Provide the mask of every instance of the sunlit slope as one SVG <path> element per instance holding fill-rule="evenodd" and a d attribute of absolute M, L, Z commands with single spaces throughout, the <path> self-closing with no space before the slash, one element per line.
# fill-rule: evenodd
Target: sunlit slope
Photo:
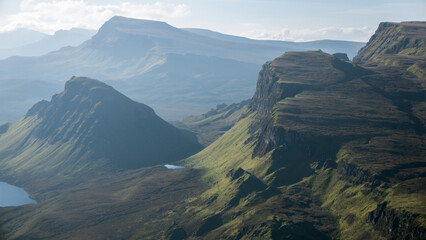
<path fill-rule="evenodd" d="M 396 23 L 386 22 L 380 24 L 374 35 L 372 36 L 367 45 L 360 50 L 358 55 L 354 59 L 354 61 L 361 62 L 366 62 L 370 64 L 378 64 L 397 67 L 407 70 L 421 79 L 426 80 L 426 74 L 425 70 L 426 66 L 426 22 L 408 22 Z"/>
<path fill-rule="evenodd" d="M 410 223 L 410 226 L 393 226 L 394 236 L 420 235 L 426 212 L 423 205 L 426 194 L 423 189 L 426 150 L 423 125 L 413 112 L 400 103 L 420 101 L 415 96 L 425 91 L 409 73 L 399 78 L 399 94 L 382 84 L 379 88 L 379 81 L 385 82 L 395 77 L 396 72 L 387 72 L 382 69 L 367 69 L 338 59 L 322 52 L 290 52 L 264 65 L 259 75 L 257 90 L 243 119 L 210 146 L 185 161 L 188 166 L 205 170 L 204 180 L 213 186 L 202 197 L 209 208 L 200 207 L 198 214 L 211 222 L 207 216 L 220 216 L 223 223 L 203 237 L 224 236 L 234 236 L 258 238 L 274 238 L 276 232 L 298 239 L 297 230 L 302 223 L 311 226 L 305 237 L 312 237 L 319 232 L 326 237 L 335 237 L 343 239 L 380 239 L 382 227 L 388 224 L 378 216 L 389 214 L 387 217 Z M 331 215 L 320 215 L 323 219 L 315 214 L 285 213 L 297 209 L 297 204 L 289 204 L 284 211 L 277 204 L 298 194 L 302 195 L 298 201 L 317 201 L 310 211 L 314 213 L 329 210 Z M 301 208 L 306 211 L 309 205 Z M 399 213 L 404 208 L 405 214 Z"/>
<path fill-rule="evenodd" d="M 255 94 L 238 122 L 224 134 L 200 152 L 176 163 L 187 168 L 170 171 L 159 166 L 114 172 L 93 177 L 67 179 L 61 186 L 55 186 L 56 176 L 49 181 L 34 181 L 35 195 L 40 204 L 18 211 L 0 209 L 0 229 L 8 236 L 24 238 L 35 234 L 38 238 L 53 239 L 78 238 L 82 236 L 107 236 L 131 239 L 358 239 L 424 239 L 426 212 L 424 201 L 426 194 L 424 186 L 426 166 L 425 113 L 425 88 L 421 78 L 401 67 L 344 61 L 321 51 L 289 52 L 264 64 L 260 73 Z M 16 128 L 28 124 L 39 125 L 31 110 L 27 117 L 16 123 Z M 215 122 L 206 115 L 200 121 Z M 219 111 L 210 116 L 227 116 Z M 26 136 L 26 130 L 23 126 L 19 132 Z M 55 137 L 56 132 L 45 131 Z M 7 132 L 0 135 L 0 140 L 6 136 Z"/>
<path fill-rule="evenodd" d="M 196 116 L 190 116 L 180 121 L 173 122 L 173 124 L 179 127 L 190 130 L 196 134 L 199 142 L 205 146 L 207 146 L 213 142 L 217 139 L 233 126 L 235 123 L 239 121 L 243 113 L 247 111 L 249 100 L 246 100 L 239 103 L 229 104 L 231 105 L 222 104 L 218 105 L 214 108 L 204 114 Z"/>

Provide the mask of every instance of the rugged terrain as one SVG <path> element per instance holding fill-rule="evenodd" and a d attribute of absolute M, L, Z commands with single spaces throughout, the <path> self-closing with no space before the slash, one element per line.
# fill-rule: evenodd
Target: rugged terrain
<path fill-rule="evenodd" d="M 198 140 L 203 146 L 207 146 L 216 140 L 232 127 L 235 123 L 239 121 L 242 115 L 247 111 L 249 100 L 246 100 L 239 103 L 234 103 L 229 105 L 225 104 L 220 104 L 206 113 L 201 115 L 195 116 L 190 116 L 180 121 L 172 122 L 176 126 L 194 132 L 197 136 Z"/>
<path fill-rule="evenodd" d="M 65 47 L 53 52 L 38 57 L 13 57 L 0 61 L 0 89 L 7 89 L 13 93 L 0 101 L 0 110 L 4 113 L 0 117 L 0 124 L 17 120 L 36 101 L 48 98 L 57 92 L 58 80 L 61 84 L 74 75 L 101 79 L 133 99 L 145 103 L 154 108 L 159 115 L 167 120 L 179 120 L 192 114 L 200 115 L 218 104 L 239 102 L 250 98 L 255 89 L 258 72 L 264 62 L 291 50 L 313 50 L 322 49 L 327 52 L 345 52 L 352 56 L 366 43 L 328 40 L 301 43 L 278 41 L 265 41 L 242 38 L 212 32 L 208 37 L 204 31 L 193 31 L 177 28 L 163 22 L 117 17 L 113 17 L 105 23 L 92 38 L 76 47 Z M 60 32 L 49 41 L 43 41 L 27 48 L 37 50 L 55 45 L 53 40 L 65 34 Z M 27 84 L 31 84 L 33 91 L 25 91 Z M 24 105 L 22 99 L 14 96 L 24 96 L 27 101 Z M 43 90 L 49 90 L 43 94 L 33 94 Z M 12 112 L 8 110 L 11 104 L 16 111 Z"/>
<path fill-rule="evenodd" d="M 129 170 L 118 166 L 97 176 L 81 174 L 59 175 L 46 179 L 34 179 L 30 182 L 23 181 L 27 175 L 23 173 L 1 172 L 0 179 L 25 187 L 39 203 L 22 207 L 0 209 L 0 226 L 6 238 L 65 239 L 77 239 L 82 236 L 103 239 L 109 237 L 115 239 L 376 239 L 424 239 L 426 232 L 425 184 L 426 170 L 425 81 L 420 75 L 401 65 L 373 60 L 385 55 L 377 47 L 385 49 L 394 44 L 394 40 L 376 44 L 376 39 L 385 39 L 391 30 L 413 42 L 418 42 L 426 26 L 424 22 L 382 24 L 353 63 L 321 51 L 289 52 L 263 65 L 257 84 L 256 92 L 238 121 L 226 132 L 202 151 L 176 164 L 186 165 L 185 169 L 167 170 L 159 165 Z M 387 52 L 385 57 L 425 59 L 425 55 L 416 50 L 405 51 L 402 46 L 397 52 Z M 198 130 L 197 121 L 216 122 L 208 116 L 225 116 L 232 107 L 218 106 L 215 110 L 192 121 Z M 8 132 L 23 120 L 1 128 L 0 141 L 9 135 L 19 139 L 25 139 L 21 134 Z M 32 159 L 28 157 L 13 169 L 32 165 Z M 414 27 L 416 34 L 407 35 L 403 26 Z M 1 159 L 1 166 L 12 166 L 14 161 Z M 377 54 L 364 59 L 363 53 L 369 49 Z M 0 156 L 13 156 L 13 151 L 0 150 Z M 38 148 L 28 149 L 35 154 Z M 36 105 L 27 116 L 37 109 Z"/>

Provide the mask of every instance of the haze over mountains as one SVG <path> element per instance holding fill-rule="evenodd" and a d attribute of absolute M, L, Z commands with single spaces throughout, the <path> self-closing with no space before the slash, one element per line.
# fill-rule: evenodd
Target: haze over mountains
<path fill-rule="evenodd" d="M 408 239 L 424 239 L 426 235 L 426 211 L 424 207 L 426 171 L 426 90 L 425 79 L 418 70 L 425 59 L 426 22 L 383 23 L 356 58 L 356 62 L 346 61 L 321 51 L 287 52 L 263 65 L 259 74 L 256 89 L 249 103 L 221 106 L 203 116 L 186 119 L 187 126 L 205 132 L 205 141 L 221 136 L 202 151 L 176 163 L 186 165 L 184 169 L 168 170 L 161 166 L 166 160 L 158 158 L 146 162 L 143 157 L 151 151 L 174 152 L 172 156 L 181 156 L 181 144 L 194 147 L 186 150 L 189 155 L 200 147 L 193 136 L 166 123 L 154 114 L 150 107 L 132 101 L 104 83 L 83 77 L 73 78 L 67 82 L 63 92 L 33 106 L 23 118 L 11 124 L 0 127 L 0 179 L 26 188 L 39 203 L 16 208 L 0 208 L 0 233 L 7 239 L 79 239 L 83 238 L 142 239 Z M 221 126 L 231 128 L 221 135 Z"/>
<path fill-rule="evenodd" d="M 60 30 L 51 35 L 44 34 L 28 30 L 18 30 L 1 34 L 0 36 L 3 40 L 0 41 L 0 59 L 4 59 L 13 56 L 37 56 L 49 53 L 50 52 L 58 50 L 63 47 L 70 46 L 76 46 L 89 39 L 96 33 L 96 31 L 76 28 L 73 28 L 69 30 Z M 26 41 L 22 40 L 26 38 Z"/>
<path fill-rule="evenodd" d="M 114 17 L 105 23 L 91 39 L 76 47 L 69 47 L 38 57 L 14 57 L 0 61 L 0 88 L 5 85 L 19 96 L 21 88 L 13 85 L 30 80 L 36 93 L 38 89 L 37 84 L 41 84 L 40 88 L 45 89 L 46 84 L 50 85 L 50 94 L 43 96 L 47 98 L 58 90 L 58 82 L 62 82 L 74 75 L 91 77 L 105 81 L 132 98 L 150 105 L 163 117 L 169 120 L 175 120 L 194 114 L 201 114 L 217 104 L 238 102 L 250 97 L 255 88 L 257 73 L 264 62 L 290 50 L 323 50 L 331 53 L 338 52 L 345 52 L 352 57 L 365 43 L 341 41 L 317 41 L 305 43 L 298 43 L 279 41 L 260 41 L 225 35 L 204 30 L 188 30 L 175 28 L 163 22 L 140 20 L 121 17 Z M 12 98 L 1 102 L 0 109 L 5 109 L 12 104 L 16 105 L 17 99 Z M 20 115 L 2 116 L 0 122 L 11 121 Z M 26 100 L 39 97 L 29 93 Z M 26 111 L 19 106 L 15 106 L 23 113 Z"/>
<path fill-rule="evenodd" d="M 28 44 L 34 43 L 48 36 L 48 35 L 37 31 L 25 29 L 18 29 L 13 31 L 2 33 L 0 34 L 1 38 L 0 39 L 0 43 L 1 49 L 9 49 L 16 48 L 24 46 Z"/>

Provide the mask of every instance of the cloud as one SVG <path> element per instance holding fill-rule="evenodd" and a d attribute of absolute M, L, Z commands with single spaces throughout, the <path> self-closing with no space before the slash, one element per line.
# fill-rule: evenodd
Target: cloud
<path fill-rule="evenodd" d="M 345 14 L 363 15 L 371 15 L 388 14 L 393 13 L 393 11 L 384 9 L 380 9 L 376 8 L 375 9 L 367 8 L 354 8 L 341 12 Z"/>
<path fill-rule="evenodd" d="M 241 34 L 247 37 L 255 39 L 261 39 L 293 41 L 308 41 L 325 39 L 344 40 L 357 41 L 361 41 L 365 42 L 369 40 L 374 31 L 368 27 L 362 27 L 358 28 L 350 27 L 325 27 L 327 28 L 313 29 L 294 29 L 284 28 L 279 31 L 250 30 Z"/>
<path fill-rule="evenodd" d="M 167 4 L 159 2 L 154 3 L 138 4 L 127 2 L 123 2 L 119 4 L 113 4 L 99 5 L 89 4 L 83 0 L 44 1 L 38 2 L 31 0 L 24 0 L 21 4 L 19 13 L 6 16 L 6 24 L 0 24 L 0 32 L 5 32 L 14 30 L 20 28 L 26 28 L 36 30 L 47 33 L 52 33 L 60 29 L 69 29 L 74 27 L 92 29 L 97 29 L 108 19 L 116 15 L 144 19 L 167 21 L 171 19 L 180 18 L 190 15 L 190 10 L 188 6 L 184 4 Z"/>

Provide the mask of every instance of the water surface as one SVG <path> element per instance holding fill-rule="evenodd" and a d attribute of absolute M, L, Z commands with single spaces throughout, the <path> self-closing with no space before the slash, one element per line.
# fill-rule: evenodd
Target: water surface
<path fill-rule="evenodd" d="M 186 168 L 183 166 L 175 165 L 165 164 L 167 165 L 163 165 L 168 169 L 175 169 Z"/>
<path fill-rule="evenodd" d="M 36 201 L 30 198 L 29 199 L 29 194 L 23 189 L 9 184 L 4 182 L 0 182 L 0 207 L 17 206 L 36 203 Z"/>

